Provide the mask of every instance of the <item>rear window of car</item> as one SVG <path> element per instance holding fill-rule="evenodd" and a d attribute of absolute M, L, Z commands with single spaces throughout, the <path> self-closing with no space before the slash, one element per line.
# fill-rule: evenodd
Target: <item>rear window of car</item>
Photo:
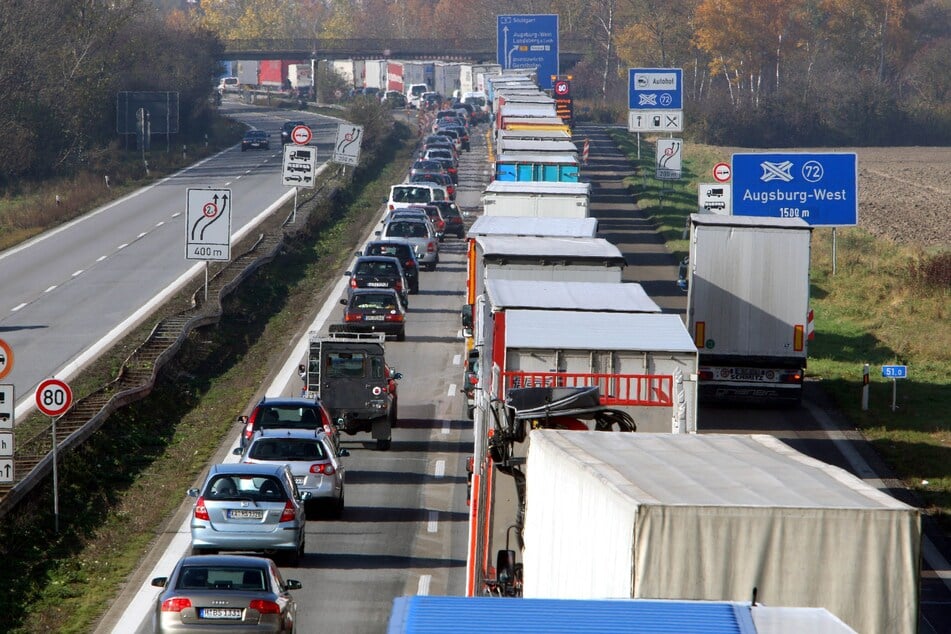
<path fill-rule="evenodd" d="M 359 275 L 395 275 L 399 273 L 395 262 L 381 261 L 362 261 L 358 263 L 355 273 Z"/>
<path fill-rule="evenodd" d="M 354 295 L 351 299 L 351 307 L 362 310 L 393 310 L 397 309 L 395 294 L 373 293 L 360 293 Z"/>
<path fill-rule="evenodd" d="M 287 427 L 297 424 L 302 425 L 302 428 L 310 429 L 320 423 L 318 414 L 314 409 L 295 406 L 265 405 L 259 417 L 258 423 L 264 428 L 275 427 Z"/>
<path fill-rule="evenodd" d="M 327 459 L 327 454 L 322 443 L 316 439 L 274 438 L 262 438 L 255 441 L 249 449 L 248 458 L 265 461 L 302 461 Z"/>
<path fill-rule="evenodd" d="M 367 247 L 367 255 L 374 255 L 407 258 L 411 256 L 411 251 L 409 245 L 389 244 L 372 244 Z"/>
<path fill-rule="evenodd" d="M 404 222 L 397 221 L 390 223 L 387 229 L 387 235 L 399 237 L 422 238 L 428 237 L 428 232 L 425 224 L 418 222 Z"/>
<path fill-rule="evenodd" d="M 208 482 L 204 495 L 209 501 L 242 499 L 249 500 L 262 500 L 277 499 L 285 497 L 284 488 L 279 479 L 269 476 L 255 476 L 244 474 L 218 474 Z"/>
<path fill-rule="evenodd" d="M 392 198 L 393 202 L 406 203 L 422 203 L 429 202 L 433 196 L 433 190 L 423 187 L 404 186 L 402 187 L 395 187 L 392 191 Z"/>
<path fill-rule="evenodd" d="M 234 566 L 204 566 L 191 565 L 183 567 L 176 585 L 176 589 L 207 589 L 249 591 L 270 591 L 269 582 L 269 577 L 264 569 L 260 567 Z"/>

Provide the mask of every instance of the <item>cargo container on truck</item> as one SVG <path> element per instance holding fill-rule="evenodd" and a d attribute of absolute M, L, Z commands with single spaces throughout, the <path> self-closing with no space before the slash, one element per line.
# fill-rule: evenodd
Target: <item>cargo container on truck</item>
<path fill-rule="evenodd" d="M 461 71 L 460 64 L 451 62 L 436 62 L 434 65 L 433 90 L 447 98 L 458 98 L 462 96 L 460 77 Z"/>
<path fill-rule="evenodd" d="M 403 73 L 403 63 L 396 61 L 387 61 L 386 91 L 396 91 L 403 94 L 405 87 Z"/>
<path fill-rule="evenodd" d="M 502 154 L 497 155 L 494 165 L 494 179 L 501 181 L 538 181 L 576 183 L 580 180 L 580 162 L 576 152 L 563 153 L 551 152 L 530 152 L 508 151 Z"/>
<path fill-rule="evenodd" d="M 485 215 L 477 217 L 469 229 L 466 236 L 471 240 L 487 236 L 508 236 L 580 238 L 596 238 L 598 229 L 598 222 L 596 218 L 589 217 L 585 218 L 551 218 L 520 216 L 492 216 Z"/>
<path fill-rule="evenodd" d="M 553 138 L 540 140 L 526 139 L 517 139 L 510 136 L 504 136 L 500 135 L 498 141 L 498 145 L 497 154 L 504 154 L 509 152 L 544 153 L 578 154 L 578 147 L 570 140 L 566 138 L 558 139 Z"/>
<path fill-rule="evenodd" d="M 701 398 L 800 401 L 806 365 L 809 321 L 809 285 L 811 228 L 804 220 L 694 214 L 690 218 L 690 244 L 685 278 L 688 287 L 687 322 L 700 353 Z"/>
<path fill-rule="evenodd" d="M 355 78 L 360 77 L 362 82 L 362 77 L 356 72 L 354 59 L 342 59 L 340 60 L 322 60 L 320 64 L 329 64 L 329 68 L 342 79 L 348 88 L 354 88 L 356 85 Z"/>
<path fill-rule="evenodd" d="M 259 82 L 258 71 L 259 73 L 259 62 L 255 60 L 240 60 L 235 63 L 235 74 L 238 78 L 238 82 L 241 87 L 246 87 L 253 88 L 258 86 Z"/>
<path fill-rule="evenodd" d="M 312 65 L 308 62 L 304 63 L 294 64 L 288 65 L 288 80 L 291 87 L 297 90 L 313 88 L 313 80 Z"/>
<path fill-rule="evenodd" d="M 283 90 L 290 87 L 288 76 L 288 72 L 289 66 L 304 63 L 300 60 L 262 60 L 259 65 L 259 87 L 277 88 Z"/>
<path fill-rule="evenodd" d="M 660 632 L 704 632 L 708 634 L 788 634 L 793 632 L 815 634 L 856 634 L 854 630 L 825 609 L 767 606 L 745 602 L 716 602 L 649 600 L 577 600 L 415 595 L 395 598 L 386 634 L 462 634 L 477 631 L 481 634 L 548 634 L 567 631 L 582 631 L 588 634 L 656 634 Z"/>
<path fill-rule="evenodd" d="M 486 216 L 533 216 L 553 218 L 583 218 L 589 215 L 590 184 L 577 182 L 513 181 L 493 180 L 487 187 L 482 196 L 483 211 Z"/>
<path fill-rule="evenodd" d="M 364 60 L 363 88 L 370 88 L 382 91 L 386 90 L 388 66 L 387 60 Z"/>
<path fill-rule="evenodd" d="M 652 598 L 733 601 L 752 599 L 769 606 L 823 607 L 858 632 L 913 634 L 918 626 L 921 520 L 919 510 L 895 499 L 840 468 L 820 462 L 767 435 L 659 434 L 539 430 L 529 433 L 526 472 L 527 497 L 524 534 L 524 596 L 555 598 Z"/>

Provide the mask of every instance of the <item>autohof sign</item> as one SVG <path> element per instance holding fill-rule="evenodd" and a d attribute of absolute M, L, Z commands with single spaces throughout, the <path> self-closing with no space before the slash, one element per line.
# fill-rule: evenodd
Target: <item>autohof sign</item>
<path fill-rule="evenodd" d="M 354 166 L 358 164 L 362 144 L 363 130 L 362 126 L 345 123 L 339 123 L 337 130 L 332 161 L 341 164 Z"/>
<path fill-rule="evenodd" d="M 230 260 L 230 249 L 232 194 L 230 189 L 188 188 L 186 198 L 186 259 L 224 261 Z"/>
<path fill-rule="evenodd" d="M 674 68 L 630 68 L 628 77 L 629 111 L 628 129 L 632 132 L 683 132 L 683 90 L 682 69 Z"/>
<path fill-rule="evenodd" d="M 804 219 L 811 226 L 852 226 L 858 224 L 857 155 L 852 153 L 733 153 L 732 165 L 733 191 L 733 215 Z"/>
<path fill-rule="evenodd" d="M 285 144 L 283 156 L 282 184 L 286 186 L 294 186 L 310 188 L 315 188 L 316 162 L 316 147 L 292 144 Z"/>

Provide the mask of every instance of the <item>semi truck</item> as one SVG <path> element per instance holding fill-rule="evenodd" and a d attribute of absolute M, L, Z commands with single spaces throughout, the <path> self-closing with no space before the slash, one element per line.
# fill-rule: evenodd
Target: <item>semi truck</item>
<path fill-rule="evenodd" d="M 801 400 L 809 334 L 809 284 L 811 227 L 801 219 L 790 219 L 691 214 L 689 257 L 682 267 L 681 278 L 687 286 L 687 322 L 700 354 L 699 376 L 702 399 L 797 402 Z"/>
<path fill-rule="evenodd" d="M 288 67 L 288 81 L 291 87 L 298 91 L 302 89 L 306 90 L 313 87 L 313 75 L 311 63 L 300 63 L 298 64 L 290 64 Z"/>
<path fill-rule="evenodd" d="M 915 633 L 918 625 L 921 513 L 840 468 L 812 459 L 770 435 L 658 434 L 547 430 L 530 431 L 528 438 L 523 566 L 523 595 L 527 598 L 591 599 L 595 598 L 727 601 L 750 600 L 767 605 L 824 608 L 858 632 Z"/>

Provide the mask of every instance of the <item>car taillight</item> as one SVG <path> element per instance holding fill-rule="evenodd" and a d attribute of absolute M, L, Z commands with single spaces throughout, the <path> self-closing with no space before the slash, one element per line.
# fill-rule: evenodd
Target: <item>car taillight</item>
<path fill-rule="evenodd" d="M 244 432 L 245 439 L 249 439 L 252 437 L 254 430 L 254 417 L 248 419 Z"/>
<path fill-rule="evenodd" d="M 473 374 L 469 376 L 469 383 L 474 386 L 477 385 L 479 380 L 477 375 Z"/>
<path fill-rule="evenodd" d="M 351 277 L 349 283 L 351 288 L 358 288 L 358 285 L 357 281 L 355 277 Z"/>
<path fill-rule="evenodd" d="M 194 516 L 196 519 L 208 521 L 210 519 L 205 502 L 203 497 L 199 497 L 197 500 L 194 511 Z"/>
<path fill-rule="evenodd" d="M 180 612 L 187 608 L 191 608 L 192 606 L 190 599 L 182 597 L 173 597 L 162 602 L 161 609 L 162 612 Z"/>
<path fill-rule="evenodd" d="M 349 311 L 345 313 L 345 321 L 347 322 L 358 321 L 362 320 L 362 313 L 356 312 L 351 312 Z"/>
<path fill-rule="evenodd" d="M 279 521 L 284 522 L 293 521 L 296 517 L 296 510 L 294 506 L 290 500 L 286 501 L 286 502 Z"/>
<path fill-rule="evenodd" d="M 404 321 L 403 315 L 397 311 L 385 315 L 384 320 L 390 322 L 400 322 Z"/>
<path fill-rule="evenodd" d="M 415 268 L 416 265 L 414 260 L 410 259 L 405 262 L 404 267 L 405 268 Z"/>
<path fill-rule="evenodd" d="M 395 283 L 394 288 L 398 293 L 403 291 L 403 287 L 402 282 L 398 281 L 396 282 Z"/>
<path fill-rule="evenodd" d="M 281 610 L 279 605 L 275 602 L 261 599 L 254 599 L 249 604 L 249 609 L 254 610 L 262 614 L 280 614 Z"/>
<path fill-rule="evenodd" d="M 434 243 L 430 241 L 427 245 L 427 252 L 431 253 L 435 251 L 435 247 Z"/>
<path fill-rule="evenodd" d="M 313 464 L 310 468 L 310 472 L 314 474 L 331 475 L 335 474 L 335 469 L 333 465 L 328 463 L 324 463 L 320 464 Z"/>
<path fill-rule="evenodd" d="M 446 225 L 445 221 L 439 220 L 436 225 L 439 230 L 444 230 Z"/>

